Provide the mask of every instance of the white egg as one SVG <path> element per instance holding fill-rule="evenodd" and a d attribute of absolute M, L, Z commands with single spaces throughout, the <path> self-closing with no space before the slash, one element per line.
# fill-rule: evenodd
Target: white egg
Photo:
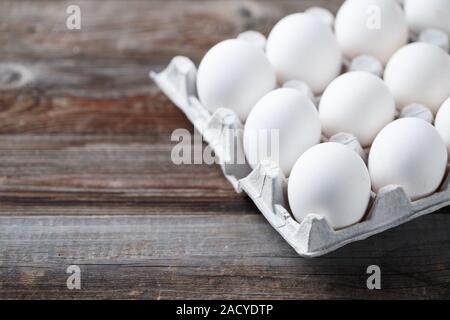
<path fill-rule="evenodd" d="M 450 155 L 450 98 L 448 98 L 439 110 L 438 114 L 437 114 L 435 122 L 435 126 L 438 131 L 443 139 L 447 147 L 448 154 Z"/>
<path fill-rule="evenodd" d="M 379 131 L 389 123 L 394 120 L 396 108 L 394 98 L 385 84 L 381 79 L 371 73 L 365 72 L 358 71 L 346 73 L 340 76 L 331 83 L 325 91 L 321 99 L 319 109 L 323 132 L 325 136 L 329 137 L 342 132 L 349 133 L 355 136 L 362 146 L 366 147 L 371 145 Z"/>
<path fill-rule="evenodd" d="M 396 1 L 388 0 L 347 0 L 338 11 L 335 22 L 335 31 L 337 40 L 343 52 L 347 57 L 352 58 L 362 54 L 370 55 L 378 59 L 385 64 L 395 51 L 407 43 L 408 37 L 408 26 L 403 12 L 400 6 Z"/>
<path fill-rule="evenodd" d="M 419 33 L 429 28 L 435 28 L 446 32 L 450 35 L 450 0 L 405 0 L 404 7 L 405 14 L 410 27 L 414 32 Z"/>
<path fill-rule="evenodd" d="M 300 221 L 310 214 L 317 214 L 323 216 L 333 228 L 338 229 L 346 227 L 359 222 L 363 217 L 367 209 L 370 198 L 371 188 L 370 178 L 366 165 L 358 154 L 348 147 L 337 143 L 324 143 L 312 147 L 299 158 L 292 171 L 288 184 L 288 195 L 290 207 L 295 218 Z"/>
<path fill-rule="evenodd" d="M 415 103 L 422 104 L 429 108 L 435 114 L 439 107 L 450 94 L 450 58 L 448 54 L 436 46 L 426 43 L 413 43 L 404 47 L 397 51 L 387 64 L 384 74 L 384 80 L 396 99 L 397 106 L 400 110 L 407 105 Z"/>
<path fill-rule="evenodd" d="M 197 89 L 200 100 L 205 107 L 212 112 L 219 108 L 225 108 L 232 109 L 239 117 L 244 122 L 250 111 L 255 104 L 261 97 L 275 88 L 276 82 L 276 78 L 274 70 L 267 59 L 263 51 L 256 46 L 241 40 L 235 39 L 224 41 L 214 46 L 204 57 L 199 66 L 197 78 Z"/>
<path fill-rule="evenodd" d="M 268 58 L 276 70 L 279 82 L 282 83 L 292 80 L 300 80 L 306 82 L 311 88 L 315 94 L 321 93 L 330 82 L 340 73 L 342 62 L 342 56 L 338 45 L 330 28 L 318 18 L 311 14 L 303 13 L 296 13 L 288 16 L 279 21 L 272 30 L 268 38 L 266 49 Z"/>
<path fill-rule="evenodd" d="M 385 127 L 376 138 L 370 151 L 369 158 L 369 169 L 371 177 L 373 190 L 377 192 L 383 187 L 389 185 L 397 185 L 403 187 L 406 193 L 412 200 L 416 200 L 434 193 L 440 185 L 443 179 L 445 174 L 448 156 L 446 147 L 437 130 L 430 124 L 423 120 L 415 118 L 404 118 L 395 121 Z"/>
<path fill-rule="evenodd" d="M 299 156 L 310 147 L 320 142 L 321 136 L 321 127 L 318 113 L 313 103 L 306 96 L 296 89 L 288 88 L 282 88 L 273 91 L 264 96 L 255 106 L 251 112 L 245 125 L 244 136 L 244 148 L 247 159 L 250 165 L 254 168 L 263 160 L 271 160 L 278 164 L 286 176 L 289 176 L 292 167 Z"/>

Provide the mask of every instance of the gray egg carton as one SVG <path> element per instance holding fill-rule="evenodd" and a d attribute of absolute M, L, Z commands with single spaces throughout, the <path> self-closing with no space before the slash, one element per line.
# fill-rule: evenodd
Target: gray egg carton
<path fill-rule="evenodd" d="M 245 192 L 253 201 L 268 221 L 278 232 L 296 251 L 302 257 L 313 257 L 320 256 L 333 251 L 349 243 L 365 239 L 369 237 L 450 205 L 450 190 L 448 173 L 439 191 L 428 197 L 412 202 L 400 186 L 388 186 L 382 189 L 377 195 L 373 195 L 370 207 L 364 219 L 355 225 L 339 230 L 334 230 L 322 216 L 311 214 L 301 221 L 297 221 L 292 217 L 286 198 L 287 180 L 280 169 L 272 163 L 263 162 L 253 170 L 247 163 L 239 164 L 234 164 L 235 155 L 230 156 L 230 145 L 237 146 L 237 151 L 243 157 L 242 136 L 243 126 L 233 112 L 227 109 L 219 109 L 213 114 L 203 107 L 196 96 L 196 77 L 197 71 L 193 62 L 185 57 L 175 57 L 166 69 L 160 73 L 151 72 L 150 76 L 164 93 L 183 111 L 214 151 L 225 175 L 237 192 Z M 347 135 L 343 139 L 335 140 L 355 148 L 355 141 L 349 140 Z M 228 130 L 233 130 L 238 134 L 234 137 L 224 133 Z"/>

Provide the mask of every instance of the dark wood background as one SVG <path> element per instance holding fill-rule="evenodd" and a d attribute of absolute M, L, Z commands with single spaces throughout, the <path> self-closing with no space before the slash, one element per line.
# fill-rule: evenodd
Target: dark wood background
<path fill-rule="evenodd" d="M 215 43 L 247 29 L 254 29 L 267 33 L 276 21 L 284 15 L 316 5 L 326 6 L 334 11 L 342 1 L 140 1 L 32 1 L 13 0 L 0 2 L 0 298 L 241 298 L 245 299 L 364 298 L 450 298 L 450 217 L 448 208 L 323 257 L 309 260 L 300 258 L 268 224 L 248 198 L 235 194 L 218 167 L 205 165 L 175 166 L 170 161 L 172 131 L 180 127 L 192 130 L 192 126 L 147 77 L 150 70 L 160 70 L 176 55 L 186 55 L 198 62 L 207 49 Z M 69 31 L 65 26 L 67 5 L 78 3 L 82 11 L 82 30 Z M 369 291 L 366 287 L 366 268 L 374 263 L 382 269 L 382 291 Z M 69 291 L 66 287 L 66 268 L 73 263 L 81 267 L 82 290 Z"/>

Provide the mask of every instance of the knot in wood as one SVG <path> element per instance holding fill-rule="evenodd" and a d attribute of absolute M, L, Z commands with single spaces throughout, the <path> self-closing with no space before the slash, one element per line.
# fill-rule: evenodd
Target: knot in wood
<path fill-rule="evenodd" d="M 23 66 L 19 64 L 15 63 L 0 63 L 0 90 L 12 90 L 21 88 L 32 82 L 33 76 L 30 70 Z"/>

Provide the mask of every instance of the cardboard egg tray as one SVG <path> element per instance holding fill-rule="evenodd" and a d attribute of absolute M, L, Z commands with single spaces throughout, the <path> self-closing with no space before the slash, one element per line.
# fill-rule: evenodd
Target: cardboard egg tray
<path fill-rule="evenodd" d="M 448 171 L 445 179 L 439 191 L 428 197 L 412 202 L 400 186 L 388 186 L 382 189 L 377 195 L 373 194 L 372 200 L 367 213 L 362 221 L 349 227 L 339 230 L 333 230 L 324 218 L 318 215 L 311 214 L 301 221 L 296 221 L 290 213 L 286 195 L 287 181 L 281 170 L 272 163 L 263 162 L 254 170 L 247 164 L 235 164 L 235 156 L 229 154 L 237 144 L 238 153 L 244 154 L 242 140 L 243 126 L 233 112 L 227 109 L 219 109 L 213 114 L 203 107 L 196 96 L 196 76 L 197 70 L 193 62 L 185 57 L 175 57 L 166 69 L 160 73 L 151 72 L 150 76 L 164 93 L 182 110 L 214 151 L 225 175 L 237 192 L 245 192 L 253 201 L 268 221 L 289 244 L 293 247 L 300 256 L 307 257 L 314 257 L 324 255 L 352 242 L 359 241 L 450 205 L 450 180 Z M 345 138 L 335 140 L 355 148 L 355 142 Z M 235 137 L 224 134 L 228 130 L 232 130 L 237 133 Z"/>

